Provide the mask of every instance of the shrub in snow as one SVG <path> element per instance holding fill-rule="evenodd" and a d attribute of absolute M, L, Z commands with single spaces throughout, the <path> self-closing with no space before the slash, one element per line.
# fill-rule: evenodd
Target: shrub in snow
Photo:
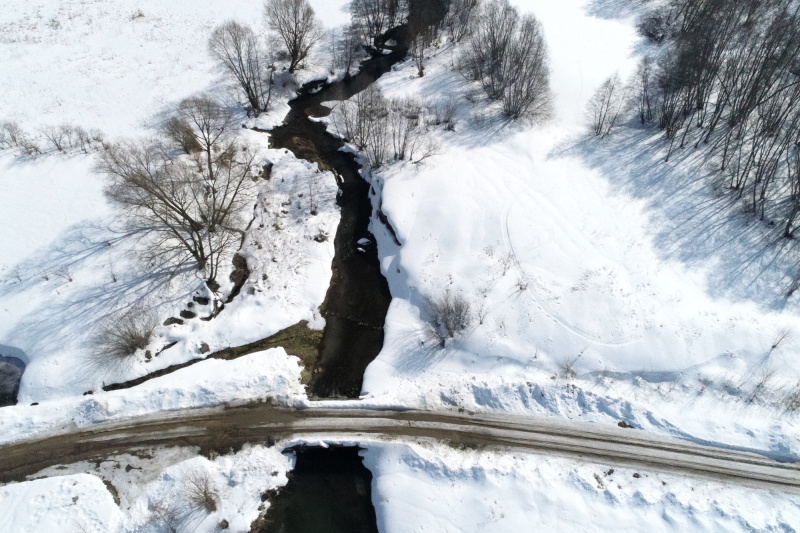
<path fill-rule="evenodd" d="M 209 473 L 203 470 L 196 469 L 188 472 L 182 480 L 182 487 L 187 499 L 192 506 L 198 509 L 204 509 L 208 512 L 212 512 L 216 511 L 218 494 L 214 486 L 214 482 Z"/>
<path fill-rule="evenodd" d="M 143 350 L 149 345 L 158 323 L 156 317 L 151 313 L 134 310 L 123 315 L 111 317 L 96 332 L 91 340 L 90 365 L 95 372 L 113 374 L 123 370 L 131 365 L 138 351 Z"/>
<path fill-rule="evenodd" d="M 468 327 L 472 319 L 471 304 L 465 297 L 459 294 L 454 295 L 447 290 L 443 295 L 428 297 L 426 303 L 432 332 L 442 346 L 447 339 L 454 338 L 459 332 Z"/>

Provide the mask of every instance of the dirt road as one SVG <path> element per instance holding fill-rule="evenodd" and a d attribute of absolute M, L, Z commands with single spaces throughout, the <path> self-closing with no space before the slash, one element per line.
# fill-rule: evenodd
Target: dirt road
<path fill-rule="evenodd" d="M 459 447 L 522 450 L 579 459 L 598 463 L 697 476 L 747 485 L 800 493 L 800 464 L 779 463 L 752 453 L 692 444 L 684 441 L 651 435 L 641 431 L 580 422 L 502 415 L 413 411 L 357 410 L 314 408 L 299 410 L 279 408 L 265 404 L 177 412 L 156 417 L 142 417 L 33 440 L 0 446 L 0 482 L 20 481 L 46 467 L 83 460 L 94 460 L 121 453 L 131 453 L 155 446 L 198 446 L 203 450 L 227 451 L 247 443 L 271 443 L 280 439 L 306 436 L 340 438 L 432 439 Z"/>

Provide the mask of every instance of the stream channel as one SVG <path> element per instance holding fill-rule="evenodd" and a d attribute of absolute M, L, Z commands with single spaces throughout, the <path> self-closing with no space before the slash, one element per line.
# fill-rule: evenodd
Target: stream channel
<path fill-rule="evenodd" d="M 252 531 L 256 533 L 378 533 L 376 515 L 371 499 L 371 488 L 372 474 L 364 465 L 359 454 L 360 448 L 334 446 L 326 448 L 300 446 L 287 451 L 295 454 L 295 468 L 289 473 L 289 483 L 275 494 L 264 495 L 271 501 L 264 525 Z"/>
<path fill-rule="evenodd" d="M 271 148 L 284 148 L 293 152 L 296 157 L 317 163 L 322 170 L 331 170 L 336 177 L 339 188 L 337 202 L 342 214 L 335 236 L 331 283 L 321 310 L 326 322 L 317 360 L 308 389 L 310 396 L 318 398 L 357 398 L 361 391 L 364 371 L 380 352 L 384 338 L 384 323 L 391 297 L 387 281 L 381 273 L 376 242 L 368 228 L 373 214 L 369 185 L 360 174 L 360 165 L 353 154 L 339 150 L 345 145 L 342 140 L 328 132 L 325 125 L 309 117 L 325 117 L 332 111 L 321 103 L 328 101 L 343 101 L 365 89 L 407 55 L 409 42 L 407 26 L 403 25 L 387 32 L 383 37 L 384 41 L 398 43 L 391 47 L 386 46 L 388 53 L 373 52 L 371 58 L 362 62 L 359 73 L 335 83 L 311 82 L 298 91 L 299 97 L 289 102 L 290 110 L 282 125 L 269 130 Z M 359 239 L 369 239 L 370 245 L 358 245 Z"/>

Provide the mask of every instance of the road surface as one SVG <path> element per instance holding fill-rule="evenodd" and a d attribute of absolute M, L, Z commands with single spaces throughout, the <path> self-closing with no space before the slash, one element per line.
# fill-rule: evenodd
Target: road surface
<path fill-rule="evenodd" d="M 255 405 L 183 411 L 99 425 L 59 435 L 54 435 L 0 446 L 0 482 L 20 481 L 46 467 L 84 460 L 94 460 L 160 446 L 199 446 L 202 452 L 212 450 L 222 453 L 248 443 L 271 443 L 280 439 L 304 437 L 318 438 L 342 438 L 431 439 L 460 447 L 526 451 L 572 458 L 603 464 L 690 475 L 764 488 L 800 493 L 800 464 L 780 463 L 756 454 L 695 444 L 648 434 L 642 431 L 581 422 L 494 414 L 442 413 L 409 410 L 401 411 L 320 408 L 288 409 L 261 403 Z"/>

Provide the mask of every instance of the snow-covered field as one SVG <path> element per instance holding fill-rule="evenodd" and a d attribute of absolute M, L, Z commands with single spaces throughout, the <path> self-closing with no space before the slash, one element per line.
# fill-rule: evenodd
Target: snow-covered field
<path fill-rule="evenodd" d="M 694 439 L 762 450 L 776 458 L 800 458 L 800 428 L 796 414 L 787 408 L 799 386 L 796 336 L 800 328 L 796 297 L 776 304 L 781 291 L 751 276 L 756 269 L 771 281 L 785 272 L 770 272 L 756 244 L 748 248 L 733 225 L 727 237 L 713 213 L 720 209 L 715 195 L 691 176 L 704 166 L 691 153 L 664 164 L 660 132 L 625 125 L 600 142 L 588 136 L 583 113 L 587 101 L 604 79 L 616 72 L 627 78 L 646 44 L 635 33 L 634 13 L 603 0 L 563 2 L 520 0 L 514 2 L 541 19 L 550 51 L 555 113 L 551 121 L 534 127 L 504 122 L 493 106 L 480 99 L 472 105 L 463 96 L 474 90 L 451 68 L 458 51 L 447 47 L 432 51 L 422 79 L 409 63 L 378 82 L 387 96 L 414 95 L 433 100 L 456 96 L 459 104 L 456 132 L 438 132 L 443 153 L 418 165 L 396 164 L 372 174 L 382 208 L 403 245 L 397 246 L 382 225 L 374 224 L 384 269 L 393 294 L 384 349 L 366 373 L 364 391 L 370 400 L 438 408 L 446 406 L 584 418 L 611 424 L 621 420 L 638 427 Z M 449 292 L 471 301 L 473 319 L 468 330 L 441 349 L 429 337 L 426 298 Z M 719 282 L 721 273 L 731 274 L 726 287 Z"/>
<path fill-rule="evenodd" d="M 641 429 L 760 452 L 778 459 L 800 460 L 799 384 L 797 298 L 778 299 L 793 260 L 756 247 L 759 225 L 723 230 L 723 200 L 694 176 L 706 170 L 700 155 L 681 154 L 665 165 L 659 133 L 626 125 L 601 142 L 587 136 L 583 109 L 594 91 L 615 70 L 627 77 L 646 46 L 634 32 L 636 3 L 613 0 L 512 0 L 541 19 L 551 54 L 554 118 L 538 125 L 508 123 L 451 67 L 459 50 L 446 44 L 430 51 L 423 79 L 408 61 L 378 82 L 385 94 L 458 99 L 456 132 L 437 132 L 443 152 L 419 165 L 395 163 L 367 177 L 402 246 L 379 223 L 373 225 L 393 300 L 387 319 L 385 348 L 365 374 L 363 406 L 397 405 L 501 411 L 629 424 Z M 46 151 L 33 159 L 11 150 L 0 151 L 0 353 L 26 359 L 19 406 L 0 409 L 2 441 L 137 415 L 273 396 L 286 404 L 305 400 L 297 359 L 280 348 L 230 361 L 206 361 L 131 390 L 82 396 L 88 390 L 202 356 L 203 343 L 212 351 L 260 339 L 304 319 L 320 329 L 319 307 L 327 289 L 338 215 L 334 177 L 283 151 L 267 149 L 265 135 L 243 130 L 240 137 L 260 147 L 259 157 L 275 163 L 272 180 L 262 191 L 243 253 L 253 274 L 240 295 L 214 320 L 158 327 L 154 349 L 176 341 L 175 347 L 111 376 L 87 364 L 88 340 L 102 319 L 131 308 L 153 308 L 161 320 L 178 314 L 203 286 L 196 272 L 142 271 L 128 257 L 135 243 L 125 237 L 102 193 L 103 179 L 92 171 L 96 153 Z M 435 445 L 371 443 L 364 459 L 374 476 L 373 497 L 382 531 L 518 531 L 540 523 L 555 531 L 794 531 L 800 521 L 797 501 L 791 497 L 630 471 L 543 457 L 453 450 Z M 188 96 L 208 91 L 230 102 L 233 96 L 205 50 L 212 27 L 228 19 L 263 25 L 260 1 L 0 0 L 0 121 L 16 120 L 46 148 L 37 128 L 67 123 L 101 131 L 107 140 L 152 133 L 166 109 Z M 231 501 L 218 514 L 196 522 L 200 528 L 228 518 L 234 531 L 245 531 L 257 510 L 259 491 L 283 484 L 291 462 L 273 450 L 254 448 L 210 462 L 187 454 L 149 462 L 152 475 L 136 478 L 120 510 L 95 476 L 75 473 L 0 488 L 0 531 L 50 531 L 60 525 L 78 531 L 150 531 L 148 502 L 179 497 L 178 480 L 186 468 L 204 468 L 215 475 Z M 425 298 L 447 290 L 471 301 L 474 319 L 468 330 L 441 349 L 430 339 Z M 346 0 L 311 0 L 328 28 L 348 22 Z M 322 51 L 299 81 L 327 74 L 327 58 Z M 288 92 L 260 122 L 264 128 L 283 119 Z M 309 179 L 316 183 L 319 214 L 311 216 L 306 193 Z"/>

